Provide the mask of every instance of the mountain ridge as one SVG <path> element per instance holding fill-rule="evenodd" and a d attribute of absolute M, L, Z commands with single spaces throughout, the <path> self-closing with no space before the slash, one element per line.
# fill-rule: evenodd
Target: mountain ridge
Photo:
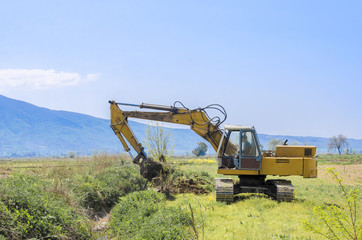
<path fill-rule="evenodd" d="M 41 107 L 22 101 L 13 99 L 0 95 L 0 157 L 55 156 L 63 156 L 70 152 L 74 152 L 79 155 L 88 155 L 98 152 L 103 152 L 116 153 L 123 152 L 123 147 L 113 132 L 109 125 L 109 120 L 95 117 L 79 113 L 60 110 L 52 110 L 47 108 Z M 191 154 L 192 149 L 196 147 L 197 142 L 204 141 L 190 129 L 167 128 L 171 133 L 175 147 L 175 154 L 180 155 L 184 155 Z M 265 146 L 269 140 L 274 138 L 283 139 L 289 139 L 289 144 L 296 143 L 302 145 L 307 144 L 316 145 L 319 152 L 326 152 L 329 139 L 321 137 L 313 137 L 278 135 L 270 135 L 260 133 L 259 137 L 261 144 Z M 135 121 L 129 121 L 133 131 L 140 141 L 145 137 L 146 125 Z M 358 152 L 362 152 L 362 139 L 348 139 L 351 148 Z M 208 143 L 210 155 L 215 153 Z"/>

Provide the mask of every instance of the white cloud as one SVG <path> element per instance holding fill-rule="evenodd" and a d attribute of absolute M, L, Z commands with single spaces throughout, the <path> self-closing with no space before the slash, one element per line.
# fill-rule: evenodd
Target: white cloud
<path fill-rule="evenodd" d="M 87 74 L 86 79 L 90 81 L 94 81 L 98 79 L 100 76 L 100 74 L 98 73 L 94 74 Z"/>
<path fill-rule="evenodd" d="M 94 81 L 99 78 L 100 74 L 88 74 L 83 78 L 79 73 L 67 72 L 57 72 L 52 69 L 48 70 L 40 69 L 0 69 L 0 89 L 12 88 L 19 87 L 26 87 L 32 89 L 44 89 L 48 88 L 57 87 L 70 86 L 75 85 L 82 81 Z"/>

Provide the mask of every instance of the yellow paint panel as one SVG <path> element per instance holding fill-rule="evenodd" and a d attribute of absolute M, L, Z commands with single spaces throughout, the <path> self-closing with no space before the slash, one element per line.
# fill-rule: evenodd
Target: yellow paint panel
<path fill-rule="evenodd" d="M 267 157 L 262 158 L 262 167 L 260 171 L 254 170 L 248 170 L 226 169 L 218 169 L 218 174 L 231 175 L 277 175 L 284 176 L 297 175 L 302 176 L 305 178 L 316 178 L 318 174 L 317 169 L 317 163 L 316 159 L 312 158 L 299 158 Z"/>
<path fill-rule="evenodd" d="M 316 153 L 316 147 L 314 146 L 301 146 L 283 145 L 279 145 L 276 147 L 275 156 L 278 157 L 314 157 Z"/>
<path fill-rule="evenodd" d="M 303 158 L 299 158 L 273 157 L 264 157 L 262 160 L 262 167 L 260 173 L 263 175 L 278 175 L 282 176 L 297 175 L 303 175 Z"/>
<path fill-rule="evenodd" d="M 278 158 L 274 157 L 264 157 L 262 160 L 262 166 L 260 171 L 254 170 L 248 170 L 226 169 L 218 169 L 218 174 L 231 175 L 278 175 L 282 176 L 297 175 L 303 176 L 303 158 L 286 158 L 280 157 Z"/>
<path fill-rule="evenodd" d="M 303 177 L 306 178 L 316 178 L 318 174 L 317 169 L 317 163 L 316 159 L 312 158 L 304 158 L 304 172 Z"/>
<path fill-rule="evenodd" d="M 260 175 L 259 172 L 260 171 L 254 170 L 246 170 L 230 169 L 218 169 L 217 172 L 218 174 L 229 175 Z"/>

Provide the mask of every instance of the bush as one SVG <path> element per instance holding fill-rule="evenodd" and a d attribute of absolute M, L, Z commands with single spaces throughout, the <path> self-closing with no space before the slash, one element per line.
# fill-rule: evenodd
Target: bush
<path fill-rule="evenodd" d="M 180 208 L 169 207 L 169 208 L 164 207 L 165 202 L 165 198 L 163 194 L 148 190 L 149 191 L 134 192 L 120 199 L 120 202 L 113 208 L 111 215 L 110 226 L 113 232 L 121 239 L 187 239 L 192 237 L 190 230 L 191 222 L 192 221 L 188 213 Z"/>
<path fill-rule="evenodd" d="M 0 232 L 0 240 L 2 235 L 9 239 L 40 238 L 44 238 L 53 239 L 57 238 L 76 239 L 87 239 L 91 238 L 90 230 L 87 226 L 87 220 L 78 214 L 67 205 L 64 199 L 56 196 L 46 190 L 49 184 L 32 176 L 18 174 L 4 179 L 0 179 L 0 221 L 1 225 Z"/>
<path fill-rule="evenodd" d="M 338 172 L 336 172 L 334 168 L 329 168 L 328 171 L 331 174 L 338 185 L 340 190 L 340 193 L 343 197 L 345 202 L 345 206 L 340 206 L 332 204 L 327 207 L 323 206 L 318 206 L 314 207 L 313 212 L 319 219 L 322 224 L 313 224 L 309 221 L 305 221 L 304 223 L 307 229 L 324 237 L 328 239 L 349 239 L 353 240 L 362 239 L 362 220 L 360 216 L 360 205 L 361 201 L 358 186 L 348 191 L 346 187 L 342 183 L 343 179 L 338 176 Z"/>
<path fill-rule="evenodd" d="M 140 176 L 139 171 L 135 166 L 123 163 L 121 166 L 116 164 L 106 168 L 102 171 L 94 175 L 88 174 L 80 176 L 75 180 L 72 187 L 79 205 L 83 207 L 91 210 L 93 215 L 105 210 L 108 211 L 116 204 L 120 197 L 131 192 L 143 190 L 145 186 L 146 180 Z"/>

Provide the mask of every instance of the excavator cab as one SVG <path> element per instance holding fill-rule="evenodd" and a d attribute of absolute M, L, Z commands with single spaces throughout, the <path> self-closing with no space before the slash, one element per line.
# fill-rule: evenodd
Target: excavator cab
<path fill-rule="evenodd" d="M 218 158 L 219 168 L 233 169 L 246 170 L 260 170 L 262 157 L 259 140 L 256 132 L 254 127 L 239 126 L 231 125 L 225 125 L 225 132 L 224 136 L 225 140 L 219 143 L 223 146 L 219 146 Z"/>

